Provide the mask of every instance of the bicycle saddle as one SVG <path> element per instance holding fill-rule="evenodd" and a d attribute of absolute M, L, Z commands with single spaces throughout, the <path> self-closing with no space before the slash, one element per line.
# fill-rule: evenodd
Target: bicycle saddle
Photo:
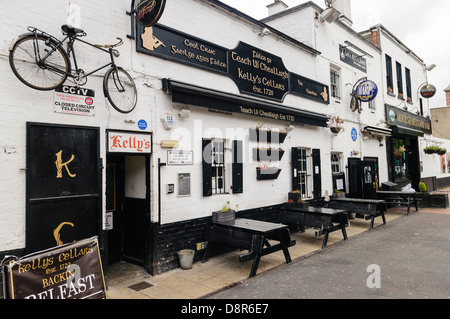
<path fill-rule="evenodd" d="M 73 35 L 76 34 L 80 34 L 84 33 L 84 30 L 77 28 L 74 27 L 70 25 L 64 24 L 66 25 L 62 25 L 61 29 L 64 35 L 65 34 L 69 34 Z"/>

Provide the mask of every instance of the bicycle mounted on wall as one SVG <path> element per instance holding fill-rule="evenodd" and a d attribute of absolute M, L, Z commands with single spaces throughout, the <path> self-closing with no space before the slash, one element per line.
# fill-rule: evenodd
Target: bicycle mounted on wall
<path fill-rule="evenodd" d="M 115 64 L 114 57 L 119 57 L 119 52 L 114 48 L 123 44 L 122 39 L 118 38 L 119 42 L 111 45 L 102 45 L 92 44 L 79 38 L 88 35 L 81 29 L 75 28 L 69 25 L 63 25 L 61 29 L 65 38 L 61 41 L 47 33 L 34 27 L 26 28 L 30 32 L 21 35 L 11 44 L 9 59 L 10 65 L 17 78 L 26 85 L 37 90 L 53 90 L 62 85 L 69 77 L 78 87 L 87 83 L 87 77 L 105 68 L 110 67 L 104 75 L 103 86 L 104 94 L 114 109 L 122 113 L 129 113 L 135 108 L 137 101 L 137 90 L 133 78 L 122 68 Z M 110 62 L 105 65 L 90 72 L 86 72 L 78 66 L 74 45 L 75 41 L 79 41 L 90 46 L 109 54 Z M 75 67 L 72 69 L 70 58 L 71 56 Z M 67 51 L 62 45 L 67 41 Z"/>

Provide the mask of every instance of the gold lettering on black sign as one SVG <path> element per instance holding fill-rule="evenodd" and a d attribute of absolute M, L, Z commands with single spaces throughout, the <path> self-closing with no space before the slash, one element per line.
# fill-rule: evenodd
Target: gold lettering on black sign
<path fill-rule="evenodd" d="M 68 166 L 75 158 L 75 157 L 76 156 L 72 155 L 70 160 L 65 163 L 62 162 L 62 152 L 64 151 L 61 151 L 56 154 L 57 159 L 55 162 L 55 163 L 57 170 L 57 177 L 55 178 L 63 178 L 62 169 L 65 168 L 69 176 L 72 178 L 76 177 L 76 174 L 72 174 L 69 169 Z"/>

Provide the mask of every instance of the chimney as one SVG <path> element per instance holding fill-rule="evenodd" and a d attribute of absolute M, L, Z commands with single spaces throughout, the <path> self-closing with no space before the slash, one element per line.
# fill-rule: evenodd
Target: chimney
<path fill-rule="evenodd" d="M 450 107 L 450 85 L 444 90 L 446 93 L 447 108 L 448 107 Z"/>
<path fill-rule="evenodd" d="M 267 5 L 267 7 L 269 11 L 269 16 L 271 16 L 279 13 L 287 9 L 289 7 L 283 1 L 279 0 L 275 0 L 275 2 L 271 4 Z"/>

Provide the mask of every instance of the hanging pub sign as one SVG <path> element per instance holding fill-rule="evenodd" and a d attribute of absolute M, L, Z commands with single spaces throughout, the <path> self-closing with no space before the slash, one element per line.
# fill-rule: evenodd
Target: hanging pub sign
<path fill-rule="evenodd" d="M 340 56 L 341 61 L 357 69 L 366 73 L 367 73 L 367 63 L 366 59 L 357 54 L 346 47 L 339 44 Z"/>
<path fill-rule="evenodd" d="M 428 99 L 434 97 L 437 91 L 437 90 L 435 86 L 430 84 L 426 84 L 421 88 L 420 93 L 422 97 Z"/>
<path fill-rule="evenodd" d="M 162 15 L 164 11 L 166 2 L 165 0 L 143 0 L 139 2 L 136 8 L 136 20 L 142 25 L 146 27 L 152 26 L 158 22 Z"/>
<path fill-rule="evenodd" d="M 20 259 L 13 256 L 7 256 L 1 263 L 3 271 L 4 295 L 5 299 L 107 299 L 106 290 L 97 237 L 87 239 L 31 254 Z"/>
<path fill-rule="evenodd" d="M 372 81 L 368 80 L 359 84 L 356 90 L 356 94 L 358 99 L 362 102 L 369 102 L 375 99 L 378 93 L 378 88 L 376 84 Z"/>
<path fill-rule="evenodd" d="M 326 85 L 288 71 L 284 65 L 282 58 L 240 41 L 236 48 L 230 50 L 220 46 L 174 29 L 159 24 L 152 27 L 144 27 L 138 24 L 137 51 L 143 53 L 229 76 L 236 84 L 240 92 L 251 95 L 282 102 L 287 94 L 295 94 L 325 104 L 329 104 L 329 87 Z"/>

